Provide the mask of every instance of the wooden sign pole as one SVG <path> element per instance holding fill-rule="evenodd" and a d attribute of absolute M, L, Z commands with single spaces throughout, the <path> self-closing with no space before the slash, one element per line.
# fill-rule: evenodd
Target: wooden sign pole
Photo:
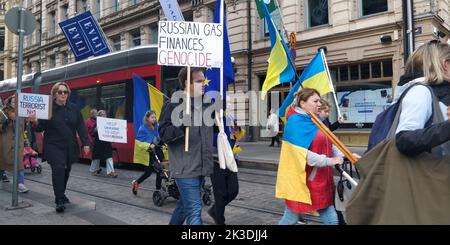
<path fill-rule="evenodd" d="M 190 102 L 191 102 L 190 95 L 190 83 L 191 77 L 190 66 L 187 66 L 187 83 L 185 87 L 186 87 L 186 115 L 190 115 L 190 107 L 191 109 Z M 185 128 L 185 152 L 188 152 L 189 146 L 189 128 L 187 125 Z M 189 119 L 190 121 L 190 118 Z"/>

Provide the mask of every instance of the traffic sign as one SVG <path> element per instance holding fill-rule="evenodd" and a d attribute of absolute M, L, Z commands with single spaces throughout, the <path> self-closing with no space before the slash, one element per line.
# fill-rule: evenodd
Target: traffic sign
<path fill-rule="evenodd" d="M 21 12 L 22 12 L 22 18 L 23 25 L 22 23 L 22 28 L 24 35 L 28 35 L 32 33 L 35 29 L 36 27 L 36 21 L 34 15 L 28 10 L 24 8 L 17 7 L 13 7 L 15 8 L 12 8 L 6 13 L 5 18 L 5 22 L 7 26 L 10 31 L 17 35 L 21 32 L 20 22 Z"/>

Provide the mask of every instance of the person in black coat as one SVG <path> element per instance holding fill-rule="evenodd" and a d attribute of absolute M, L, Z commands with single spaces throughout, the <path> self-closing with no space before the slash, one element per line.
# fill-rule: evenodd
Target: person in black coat
<path fill-rule="evenodd" d="M 106 161 L 107 175 L 111 177 L 115 178 L 119 175 L 114 171 L 114 165 L 112 157 L 112 146 L 111 142 L 108 142 L 100 140 L 98 134 L 97 123 L 95 123 L 92 130 L 91 135 L 94 139 L 93 143 L 92 158 L 90 169 L 91 174 L 95 176 L 96 175 L 101 172 L 100 163 L 101 159 Z M 106 117 L 106 111 L 100 110 L 97 114 L 96 118 L 101 117 Z"/>
<path fill-rule="evenodd" d="M 44 131 L 44 155 L 52 169 L 52 180 L 55 197 L 56 209 L 57 212 L 63 212 L 65 209 L 65 204 L 69 203 L 69 199 L 66 197 L 65 192 L 71 169 L 72 163 L 77 162 L 79 158 L 80 150 L 77 140 L 77 132 L 82 143 L 84 154 L 89 154 L 89 144 L 85 125 L 79 109 L 73 104 L 67 101 L 70 94 L 70 88 L 65 82 L 58 82 L 52 87 L 51 94 L 54 98 L 52 108 L 52 118 L 49 120 L 37 120 L 36 115 L 30 115 L 29 120 L 32 124 L 33 128 L 38 132 Z"/>

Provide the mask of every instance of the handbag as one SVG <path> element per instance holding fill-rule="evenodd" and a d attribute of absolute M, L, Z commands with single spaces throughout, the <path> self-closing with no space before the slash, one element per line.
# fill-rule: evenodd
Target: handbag
<path fill-rule="evenodd" d="M 361 174 L 361 179 L 346 207 L 346 220 L 348 224 L 450 224 L 450 213 L 448 209 L 450 205 L 450 156 L 436 154 L 436 150 L 450 149 L 448 142 L 432 149 L 432 153 L 424 152 L 413 157 L 408 156 L 399 152 L 396 146 L 395 133 L 401 112 L 400 108 L 389 132 L 388 137 L 377 145 L 358 161 L 358 168 Z M 432 93 L 433 103 L 433 124 L 445 121 L 439 108 L 439 101 L 434 95 L 432 89 L 428 87 Z"/>
<path fill-rule="evenodd" d="M 349 181 L 344 177 L 342 173 L 341 173 L 338 181 L 336 185 L 335 198 L 335 209 L 338 211 L 345 212 L 345 208 L 353 193 L 356 188 L 356 186 L 352 185 L 350 181 Z M 345 160 L 343 164 L 341 166 L 342 170 L 346 172 L 357 182 L 359 181 L 360 177 L 359 171 L 347 160 Z"/>

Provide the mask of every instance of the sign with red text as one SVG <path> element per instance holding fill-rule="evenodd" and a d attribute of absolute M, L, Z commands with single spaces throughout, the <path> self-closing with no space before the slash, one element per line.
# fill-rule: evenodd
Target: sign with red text
<path fill-rule="evenodd" d="M 158 65 L 173 66 L 209 67 L 221 67 L 223 59 L 223 25 L 215 23 L 185 22 L 181 21 L 160 21 L 158 27 Z"/>
<path fill-rule="evenodd" d="M 51 96 L 47 95 L 38 94 L 24 93 L 19 93 L 18 106 L 18 113 L 19 117 L 28 117 L 31 115 L 35 114 L 38 119 L 44 119 L 46 120 L 51 119 L 52 111 L 52 101 Z"/>
<path fill-rule="evenodd" d="M 127 143 L 127 121 L 125 120 L 116 119 L 101 117 L 97 117 L 97 127 L 99 139 L 102 141 L 110 142 L 123 143 Z"/>

